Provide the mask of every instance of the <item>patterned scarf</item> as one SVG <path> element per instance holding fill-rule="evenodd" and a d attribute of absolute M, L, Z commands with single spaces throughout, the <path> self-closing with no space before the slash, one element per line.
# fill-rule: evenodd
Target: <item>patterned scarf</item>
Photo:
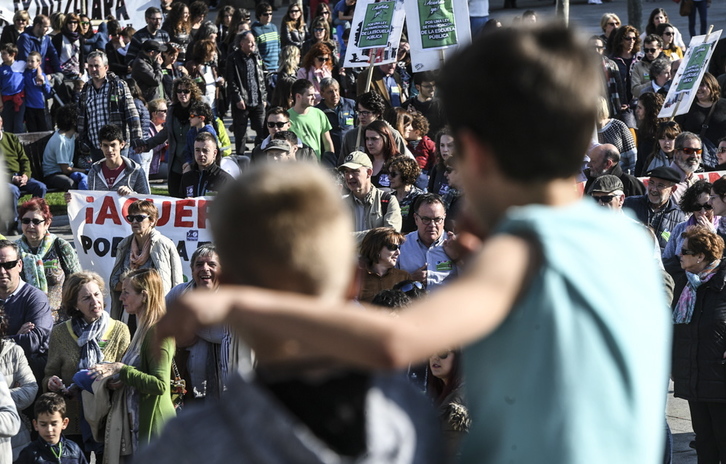
<path fill-rule="evenodd" d="M 151 242 L 150 236 L 146 241 L 142 249 L 139 249 L 139 246 L 135 237 L 132 240 L 131 248 L 130 261 L 130 269 L 135 270 L 141 267 L 149 258 L 150 254 Z"/>
<path fill-rule="evenodd" d="M 26 282 L 46 293 L 48 292 L 48 284 L 46 279 L 45 270 L 43 259 L 45 255 L 49 252 L 57 237 L 53 234 L 48 233 L 43 239 L 38 247 L 37 252 L 33 253 L 31 248 L 25 237 L 17 242 L 21 251 L 23 266 L 23 272 Z"/>
<path fill-rule="evenodd" d="M 104 310 L 98 319 L 91 323 L 86 322 L 82 316 L 78 315 L 72 318 L 71 321 L 73 332 L 78 337 L 77 344 L 80 348 L 80 360 L 78 365 L 78 369 L 87 369 L 98 363 L 103 361 L 104 357 L 100 347 L 99 341 L 107 329 L 110 317 Z"/>
<path fill-rule="evenodd" d="M 686 286 L 683 290 L 673 312 L 673 322 L 676 324 L 686 324 L 690 323 L 696 303 L 696 291 L 701 285 L 711 279 L 715 273 L 721 261 L 717 260 L 708 265 L 703 271 L 697 274 L 686 272 L 688 282 Z"/>

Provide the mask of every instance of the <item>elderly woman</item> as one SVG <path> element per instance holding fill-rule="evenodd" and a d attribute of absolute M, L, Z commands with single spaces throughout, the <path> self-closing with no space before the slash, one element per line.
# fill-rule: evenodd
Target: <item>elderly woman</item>
<path fill-rule="evenodd" d="M 62 309 L 71 317 L 64 323 L 56 325 L 51 332 L 49 346 L 49 356 L 42 385 L 45 391 L 68 393 L 67 387 L 74 383 L 73 378 L 78 371 L 89 368 L 100 362 L 112 362 L 120 360 L 129 346 L 130 336 L 128 327 L 121 322 L 110 318 L 104 307 L 104 282 L 100 275 L 93 272 L 79 272 L 70 276 L 63 291 Z M 67 436 L 80 444 L 87 455 L 93 450 L 98 453 L 103 451 L 89 433 L 82 436 L 82 429 L 81 425 L 82 409 L 76 395 L 67 395 L 67 412 L 70 422 L 65 432 Z"/>
<path fill-rule="evenodd" d="M 73 247 L 65 240 L 48 231 L 53 219 L 48 205 L 43 198 L 34 198 L 20 205 L 19 214 L 23 235 L 17 242 L 23 262 L 23 280 L 27 283 L 36 287 L 47 294 L 55 324 L 64 320 L 68 317 L 60 311 L 62 291 L 65 280 L 72 274 L 81 270 L 77 255 Z"/>
<path fill-rule="evenodd" d="M 706 72 L 698 87 L 694 101 L 688 113 L 676 117 L 675 119 L 684 131 L 691 131 L 700 136 L 703 146 L 703 165 L 708 166 L 714 166 L 718 163 L 715 155 L 716 145 L 726 132 L 726 99 L 721 98 L 721 88 L 713 74 Z"/>
<path fill-rule="evenodd" d="M 402 227 L 401 232 L 405 234 L 417 229 L 416 228 L 413 212 L 413 205 L 417 197 L 425 192 L 414 185 L 418 178 L 421 172 L 417 162 L 413 158 L 398 156 L 388 160 L 384 166 L 384 169 L 388 174 L 390 181 L 390 187 L 394 192 L 400 206 L 402 219 Z"/>
<path fill-rule="evenodd" d="M 712 188 L 712 184 L 704 180 L 699 180 L 688 188 L 684 193 L 679 204 L 680 209 L 685 213 L 691 215 L 688 219 L 676 225 L 671 234 L 671 238 L 663 251 L 662 256 L 664 261 L 680 255 L 680 251 L 683 244 L 683 234 L 687 228 L 696 225 L 704 226 L 715 232 L 720 222 L 720 216 L 714 215 L 713 207 L 709 202 L 710 195 Z"/>
<path fill-rule="evenodd" d="M 82 63 L 86 63 L 85 54 L 82 44 L 82 38 L 80 32 L 80 17 L 74 13 L 70 13 L 65 16 L 62 28 L 60 33 L 54 36 L 51 41 L 57 52 L 61 67 L 61 71 L 65 78 L 74 79 L 82 74 Z"/>
<path fill-rule="evenodd" d="M 395 268 L 400 252 L 400 246 L 405 239 L 404 235 L 390 228 L 382 227 L 372 229 L 366 234 L 361 243 L 360 250 L 361 266 L 363 270 L 362 282 L 358 298 L 360 302 L 370 302 L 376 294 L 383 290 L 392 289 L 398 282 L 413 279 L 408 272 Z"/>
<path fill-rule="evenodd" d="M 130 270 L 134 270 L 151 268 L 157 270 L 163 285 L 163 294 L 167 293 L 171 288 L 183 282 L 183 277 L 180 258 L 174 243 L 155 229 L 158 213 L 157 207 L 151 202 L 147 200 L 137 200 L 129 206 L 126 218 L 131 225 L 132 234 L 121 241 L 117 248 L 116 260 L 109 281 L 112 292 L 112 301 L 111 316 L 118 319 L 128 320 L 128 315 L 120 303 L 119 298 L 121 294 L 123 275 Z"/>
<path fill-rule="evenodd" d="M 172 96 L 172 104 L 168 108 L 165 127 L 155 136 L 145 140 L 145 146 L 155 147 L 168 140 L 167 159 L 169 168 L 168 177 L 169 195 L 174 196 L 179 196 L 180 189 L 183 172 L 189 170 L 190 166 L 186 163 L 184 150 L 186 146 L 187 133 L 190 128 L 190 107 L 192 102 L 202 101 L 202 95 L 198 85 L 190 76 L 185 75 L 174 81 Z"/>
<path fill-rule="evenodd" d="M 167 103 L 165 99 L 156 99 L 148 103 L 148 108 L 151 118 L 148 137 L 153 137 L 160 133 L 165 127 L 168 108 Z M 155 147 L 151 147 L 153 152 L 149 172 L 150 178 L 166 178 L 168 174 L 168 166 L 167 157 L 168 141 L 165 141 Z"/>
<path fill-rule="evenodd" d="M 303 56 L 302 65 L 297 72 L 297 79 L 306 79 L 313 83 L 315 98 L 315 106 L 322 100 L 320 92 L 320 84 L 323 79 L 332 77 L 333 63 L 332 48 L 325 43 L 319 42 L 312 46 L 308 52 Z"/>
<path fill-rule="evenodd" d="M 726 462 L 726 363 L 726 285 L 726 266 L 722 260 L 724 245 L 723 239 L 707 227 L 695 225 L 683 232 L 683 241 L 679 257 L 686 279 L 678 279 L 675 296 L 681 294 L 673 310 L 674 328 L 672 374 L 675 396 L 688 400 L 693 428 L 696 435 L 696 448 L 699 463 Z"/>
<path fill-rule="evenodd" d="M 107 388 L 120 389 L 114 396 L 107 421 L 104 446 L 109 462 L 117 462 L 122 455 L 129 454 L 124 447 L 132 454 L 160 433 L 165 423 L 176 415 L 171 396 L 170 382 L 175 343 L 173 339 L 155 340 L 155 325 L 166 313 L 162 283 L 159 273 L 152 269 L 136 269 L 123 277 L 121 299 L 125 311 L 137 317 L 139 326 L 126 353 L 120 362 L 97 364 L 90 369 L 91 376 L 97 381 L 105 380 Z M 123 433 L 116 433 L 119 427 L 130 434 L 130 443 L 122 442 Z"/>
<path fill-rule="evenodd" d="M 390 188 L 390 179 L 388 173 L 385 169 L 385 163 L 389 160 L 402 154 L 399 151 L 389 124 L 383 120 L 376 120 L 371 123 L 365 128 L 364 137 L 366 150 L 365 150 L 372 162 L 373 168 L 372 181 L 375 186 L 379 188 Z"/>

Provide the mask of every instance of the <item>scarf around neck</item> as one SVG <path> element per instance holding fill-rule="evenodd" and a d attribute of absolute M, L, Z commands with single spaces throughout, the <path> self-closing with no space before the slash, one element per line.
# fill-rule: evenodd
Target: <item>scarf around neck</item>
<path fill-rule="evenodd" d="M 109 315 L 104 310 L 98 319 L 90 323 L 86 322 L 82 315 L 77 315 L 71 319 L 72 328 L 75 335 L 78 337 L 77 344 L 80 348 L 80 360 L 78 365 L 78 369 L 88 369 L 98 363 L 103 361 L 104 356 L 100 346 L 99 341 L 108 328 L 109 320 Z"/>
<path fill-rule="evenodd" d="M 136 239 L 133 237 L 131 245 L 130 262 L 130 269 L 135 270 L 139 268 L 146 263 L 150 256 L 151 240 L 150 236 L 146 241 L 142 248 L 140 249 Z"/>
<path fill-rule="evenodd" d="M 718 267 L 721 262 L 720 260 L 715 260 L 708 265 L 704 270 L 697 274 L 686 271 L 688 281 L 686 286 L 683 290 L 673 312 L 673 320 L 674 324 L 686 324 L 690 323 L 694 310 L 697 297 L 696 293 L 698 288 L 703 284 L 711 279 L 715 274 Z"/>
<path fill-rule="evenodd" d="M 45 269 L 43 259 L 50 250 L 58 236 L 54 234 L 48 233 L 42 240 L 34 254 L 30 245 L 25 237 L 17 242 L 21 251 L 23 266 L 23 272 L 26 282 L 46 293 L 48 292 L 48 284 L 46 278 Z"/>

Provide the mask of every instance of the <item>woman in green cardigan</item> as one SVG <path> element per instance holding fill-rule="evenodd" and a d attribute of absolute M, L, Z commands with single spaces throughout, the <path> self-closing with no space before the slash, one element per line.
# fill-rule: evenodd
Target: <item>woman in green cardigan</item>
<path fill-rule="evenodd" d="M 134 335 L 129 348 L 121 362 L 96 364 L 91 370 L 91 376 L 98 380 L 114 376 L 106 385 L 112 389 L 120 389 L 115 393 L 113 402 L 122 401 L 127 413 L 122 416 L 129 418 L 129 422 L 121 427 L 128 427 L 128 432 L 111 430 L 116 424 L 107 424 L 104 461 L 114 462 L 114 456 L 106 456 L 110 453 L 127 455 L 135 453 L 139 446 L 148 443 L 152 437 L 158 435 L 167 421 L 175 416 L 170 390 L 171 368 L 176 343 L 170 338 L 162 340 L 157 351 L 154 346 L 155 334 L 155 325 L 166 312 L 161 278 L 155 269 L 139 269 L 130 272 L 123 277 L 122 282 L 121 301 L 125 310 L 130 314 L 135 314 L 139 323 L 138 329 Z M 120 443 L 119 436 L 130 436 L 130 447 L 125 443 Z"/>
<path fill-rule="evenodd" d="M 45 375 L 42 385 L 45 391 L 65 393 L 67 387 L 73 383 L 73 377 L 80 369 L 87 369 L 100 362 L 112 362 L 121 360 L 130 344 L 130 335 L 128 327 L 123 323 L 110 318 L 104 308 L 104 282 L 101 276 L 93 272 L 77 272 L 69 276 L 65 283 L 61 300 L 61 309 L 70 319 L 55 326 L 51 333 Z M 88 458 L 91 451 L 101 454 L 103 450 L 100 444 L 94 441 L 89 432 L 82 437 L 81 420 L 82 409 L 76 395 L 66 395 L 67 412 L 71 420 L 66 432 L 67 437 L 79 443 Z"/>

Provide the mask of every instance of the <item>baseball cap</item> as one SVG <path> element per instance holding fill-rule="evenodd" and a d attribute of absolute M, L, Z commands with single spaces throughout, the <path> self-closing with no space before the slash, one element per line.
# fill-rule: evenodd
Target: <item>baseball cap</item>
<path fill-rule="evenodd" d="M 269 141 L 268 145 L 263 149 L 263 152 L 267 152 L 271 150 L 279 150 L 284 151 L 288 153 L 291 151 L 291 147 L 289 143 L 284 140 L 274 139 Z"/>
<path fill-rule="evenodd" d="M 358 169 L 364 167 L 368 169 L 372 169 L 372 163 L 369 156 L 365 153 L 360 151 L 355 151 L 347 155 L 343 162 L 338 169 L 345 168 L 354 169 Z"/>

